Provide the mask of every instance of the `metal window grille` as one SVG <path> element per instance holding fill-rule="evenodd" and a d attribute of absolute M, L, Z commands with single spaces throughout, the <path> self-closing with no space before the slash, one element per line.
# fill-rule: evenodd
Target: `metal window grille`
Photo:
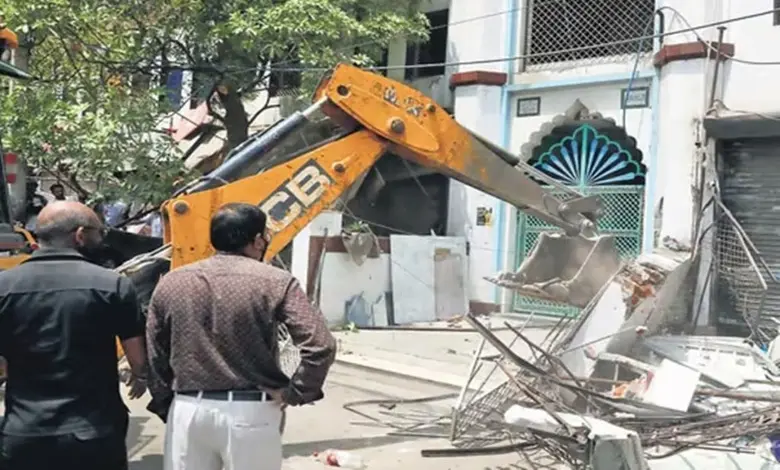
<path fill-rule="evenodd" d="M 598 229 L 601 234 L 614 236 L 619 254 L 625 259 L 634 258 L 641 252 L 644 202 L 644 186 L 590 186 L 578 189 L 585 195 L 598 195 L 604 203 L 604 216 L 598 220 Z M 533 248 L 541 232 L 549 231 L 560 232 L 558 228 L 533 216 L 518 213 L 518 237 L 517 241 L 518 265 Z M 517 295 L 514 299 L 514 310 L 520 312 L 534 312 L 541 315 L 558 316 L 575 316 L 580 312 L 578 308 Z M 562 199 L 568 198 L 564 195 L 555 191 L 554 195 Z"/>
<path fill-rule="evenodd" d="M 651 39 L 610 45 L 611 42 L 633 39 L 652 34 L 655 0 L 526 0 L 527 11 L 525 53 L 533 56 L 525 58 L 525 71 L 532 71 L 604 63 L 629 62 L 636 59 L 637 53 L 647 56 L 652 52 L 653 43 Z M 566 52 L 567 50 L 585 47 L 589 49 Z"/>

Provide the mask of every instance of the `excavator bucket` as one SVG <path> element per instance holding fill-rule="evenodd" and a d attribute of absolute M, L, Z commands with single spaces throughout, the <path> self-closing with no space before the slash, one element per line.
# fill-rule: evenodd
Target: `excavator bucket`
<path fill-rule="evenodd" d="M 621 264 L 613 236 L 603 235 L 590 238 L 553 233 L 541 233 L 533 249 L 516 272 L 510 273 L 500 273 L 494 277 L 485 279 L 495 284 L 516 291 L 521 295 L 583 308 L 594 299 L 619 269 Z"/>

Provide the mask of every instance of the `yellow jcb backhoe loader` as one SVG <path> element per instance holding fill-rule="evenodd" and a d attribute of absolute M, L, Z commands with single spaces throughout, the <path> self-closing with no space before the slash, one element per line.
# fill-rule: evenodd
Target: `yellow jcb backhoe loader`
<path fill-rule="evenodd" d="M 267 213 L 273 237 L 266 256 L 269 260 L 282 250 L 317 214 L 330 207 L 370 170 L 381 156 L 389 152 L 441 173 L 515 205 L 518 209 L 560 227 L 564 234 L 542 234 L 531 255 L 515 273 L 501 275 L 492 282 L 513 288 L 525 295 L 581 307 L 587 304 L 618 269 L 620 263 L 613 237 L 596 233 L 595 223 L 602 210 L 599 198 L 578 194 L 461 126 L 431 99 L 406 85 L 350 65 L 341 64 L 323 79 L 315 93 L 313 106 L 294 114 L 236 148 L 221 166 L 189 186 L 162 205 L 164 243 L 159 249 L 136 257 L 117 268 L 133 279 L 142 296 L 149 295 L 160 275 L 169 270 L 207 257 L 213 253 L 208 234 L 210 217 L 223 203 L 234 202 L 257 204 Z M 295 155 L 285 156 L 269 163 L 263 159 L 287 137 L 320 114 L 334 122 L 343 132 Z M 571 197 L 565 202 L 556 199 L 549 189 L 537 183 L 532 177 Z"/>

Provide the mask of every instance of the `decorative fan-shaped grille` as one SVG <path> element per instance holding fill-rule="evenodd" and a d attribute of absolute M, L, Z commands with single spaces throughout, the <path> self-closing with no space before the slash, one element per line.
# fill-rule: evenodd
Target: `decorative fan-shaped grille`
<path fill-rule="evenodd" d="M 641 159 L 641 154 L 629 139 L 621 142 L 609 134 L 615 134 L 615 128 L 603 132 L 589 124 L 580 124 L 575 127 L 568 123 L 555 128 L 542 142 L 542 148 L 547 147 L 543 152 L 536 151 L 534 156 L 529 163 L 546 174 L 565 184 L 573 186 L 644 185 L 646 168 Z M 554 143 L 543 145 L 554 138 Z"/>

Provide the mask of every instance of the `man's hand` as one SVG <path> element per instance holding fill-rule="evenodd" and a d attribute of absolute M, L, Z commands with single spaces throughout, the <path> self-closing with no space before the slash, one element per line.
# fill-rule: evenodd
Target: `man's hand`
<path fill-rule="evenodd" d="M 286 407 L 289 405 L 284 401 L 283 394 L 283 390 L 275 390 L 275 391 L 266 392 L 272 397 L 273 401 L 279 405 L 282 413 L 280 421 L 279 431 L 280 435 L 283 434 L 284 430 L 286 426 Z"/>
<path fill-rule="evenodd" d="M 132 375 L 131 376 L 126 384 L 130 389 L 128 395 L 131 400 L 137 399 L 144 395 L 147 389 L 147 383 L 146 379 Z"/>
<path fill-rule="evenodd" d="M 145 378 L 134 375 L 129 368 L 124 368 L 120 370 L 120 380 L 130 388 L 128 395 L 131 400 L 139 398 L 144 395 L 147 389 L 147 382 Z"/>

